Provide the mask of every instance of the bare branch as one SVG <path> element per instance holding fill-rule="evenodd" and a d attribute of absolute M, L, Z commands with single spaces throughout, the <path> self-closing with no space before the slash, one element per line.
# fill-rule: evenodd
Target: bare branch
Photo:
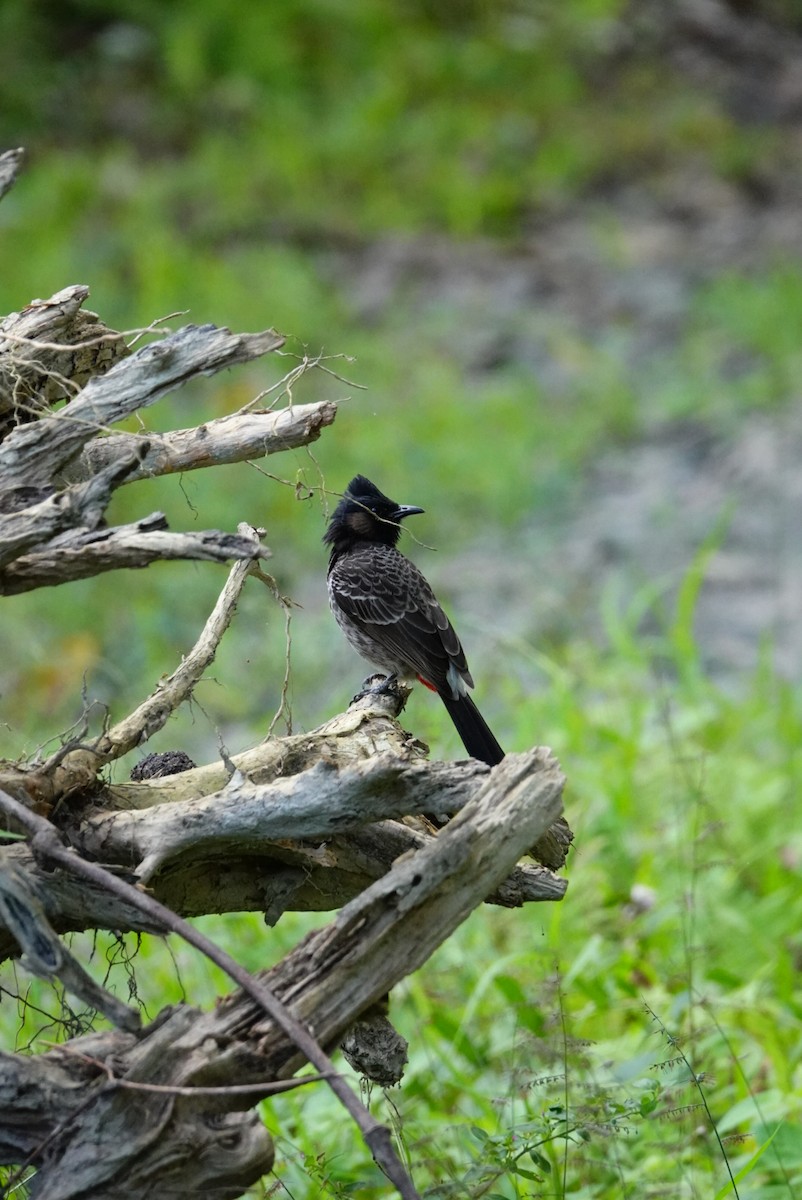
<path fill-rule="evenodd" d="M 256 746 L 232 757 L 232 766 L 254 784 L 263 784 L 298 774 L 322 762 L 340 769 L 388 755 L 407 761 L 425 761 L 428 748 L 402 729 L 395 719 L 401 712 L 410 690 L 399 685 L 396 691 L 365 692 L 353 701 L 345 712 L 337 714 L 316 729 L 302 734 L 266 739 Z M 222 762 L 216 761 L 179 774 L 133 783 L 111 783 L 103 790 L 103 808 L 131 810 L 195 799 L 223 790 L 232 774 Z"/>
<path fill-rule="evenodd" d="M 196 643 L 172 675 L 158 683 L 155 691 L 132 713 L 109 730 L 97 752 L 95 770 L 146 741 L 163 726 L 178 706 L 187 700 L 206 669 L 213 661 L 220 642 L 234 615 L 242 589 L 254 563 L 269 552 L 261 547 L 259 532 L 242 522 L 238 527 L 238 537 L 251 548 L 250 556 L 235 563 L 212 611 Z M 69 771 L 71 761 L 69 756 L 60 764 L 62 772 Z"/>
<path fill-rule="evenodd" d="M 185 1087 L 142 1082 L 115 1076 L 109 1063 L 80 1052 L 68 1044 L 62 1043 L 57 1045 L 59 1054 L 74 1055 L 84 1063 L 94 1067 L 106 1074 L 109 1084 L 114 1087 L 136 1091 L 197 1099 L 204 1097 L 247 1097 L 259 1099 L 292 1091 L 329 1078 L 327 1073 L 308 1074 L 299 1078 L 253 1084 Z"/>
<path fill-rule="evenodd" d="M 127 476 L 126 483 L 149 477 L 244 461 L 299 447 L 318 439 L 323 429 L 334 421 L 337 411 L 335 403 L 325 402 L 289 407 L 275 411 L 254 411 L 247 408 L 196 427 L 159 434 L 147 433 L 147 449 L 138 468 Z M 143 439 L 133 434 L 115 434 L 91 441 L 75 464 L 69 465 L 68 478 L 83 478 L 98 471 L 141 443 Z"/>
<path fill-rule="evenodd" d="M 157 513 L 131 524 L 112 528 L 68 533 L 49 543 L 36 552 L 18 558 L 0 573 L 0 595 L 11 595 L 93 576 L 110 570 L 144 568 L 157 561 L 185 559 L 221 562 L 251 557 L 252 547 L 248 540 L 236 535 L 212 530 L 182 533 L 168 532 L 163 514 Z"/>
<path fill-rule="evenodd" d="M 271 330 L 260 333 L 235 335 L 228 330 L 209 325 L 196 327 L 190 325 L 118 362 L 105 375 L 93 377 L 78 395 L 56 414 L 13 430 L 0 447 L 0 472 L 8 486 L 45 484 L 97 434 L 138 409 L 148 406 L 195 375 L 213 373 L 239 363 L 249 361 L 282 346 L 285 339 Z"/>

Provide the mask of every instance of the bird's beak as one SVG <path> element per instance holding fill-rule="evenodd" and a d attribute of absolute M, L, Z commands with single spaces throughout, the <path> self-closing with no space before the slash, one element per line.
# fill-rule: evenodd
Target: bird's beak
<path fill-rule="evenodd" d="M 416 506 L 408 505 L 398 505 L 394 515 L 397 522 L 408 516 L 418 514 L 424 513 L 424 509 Z"/>

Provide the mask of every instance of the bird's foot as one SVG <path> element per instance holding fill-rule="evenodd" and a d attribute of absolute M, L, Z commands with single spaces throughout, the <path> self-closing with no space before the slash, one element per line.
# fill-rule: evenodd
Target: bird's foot
<path fill-rule="evenodd" d="M 402 709 L 409 694 L 410 689 L 400 682 L 396 673 L 385 675 L 376 673 L 365 679 L 359 691 L 352 701 L 354 703 L 368 696 L 386 696 L 399 705 L 398 712 Z"/>
<path fill-rule="evenodd" d="M 385 676 L 379 676 L 375 675 L 370 677 L 363 682 L 363 687 L 375 694 L 381 694 L 392 691 L 396 687 L 398 680 L 397 673 L 392 673 Z"/>
<path fill-rule="evenodd" d="M 360 699 L 367 695 L 384 694 L 391 691 L 397 682 L 397 674 L 386 675 L 377 673 L 368 677 L 364 680 L 358 693 L 353 697 L 352 702 Z"/>

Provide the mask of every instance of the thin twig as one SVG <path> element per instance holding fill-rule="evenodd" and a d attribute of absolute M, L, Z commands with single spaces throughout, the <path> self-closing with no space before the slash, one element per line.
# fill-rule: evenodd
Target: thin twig
<path fill-rule="evenodd" d="M 299 356 L 290 351 L 276 351 L 278 357 L 298 358 L 302 368 L 315 367 L 349 386 L 362 390 L 369 390 L 367 385 L 359 384 L 337 373 L 330 368 L 323 366 L 323 362 L 335 359 L 343 359 L 350 363 L 356 362 L 355 357 L 343 354 L 326 355 L 322 353 L 312 358 L 307 355 Z"/>
<path fill-rule="evenodd" d="M 155 318 L 147 327 L 122 331 L 121 336 L 124 338 L 130 337 L 133 339 L 127 344 L 130 350 L 140 338 L 152 333 L 157 333 L 161 335 L 163 331 L 158 328 L 167 321 L 179 317 L 183 317 L 189 315 L 189 310 L 178 310 L 159 318 Z M 168 330 L 167 333 L 172 332 Z"/>
<path fill-rule="evenodd" d="M 117 1077 L 107 1062 L 77 1051 L 62 1043 L 45 1043 L 60 1053 L 68 1055 L 96 1068 L 106 1074 L 109 1086 L 138 1091 L 186 1097 L 245 1096 L 255 1095 L 259 1097 L 287 1092 L 331 1077 L 329 1072 L 316 1073 L 293 1079 L 259 1083 L 213 1086 L 189 1086 L 153 1084 Z"/>
<path fill-rule="evenodd" d="M 288 701 L 291 673 L 292 630 L 291 626 L 293 606 L 301 606 L 281 592 L 274 577 L 265 570 L 255 561 L 251 566 L 250 574 L 261 581 L 267 586 L 276 602 L 283 608 L 285 619 L 285 668 L 278 707 L 269 725 L 266 737 L 270 737 L 279 720 L 284 716 L 287 733 L 292 734 L 292 716 Z"/>
<path fill-rule="evenodd" d="M 16 334 L 7 330 L 0 330 L 0 340 L 36 349 L 60 353 L 70 353 L 76 350 L 97 346 L 109 341 L 123 341 L 123 335 L 117 331 L 109 330 L 105 333 L 83 340 L 56 342 L 43 341 L 38 339 Z M 34 360 L 25 360 L 24 366 L 36 365 Z"/>

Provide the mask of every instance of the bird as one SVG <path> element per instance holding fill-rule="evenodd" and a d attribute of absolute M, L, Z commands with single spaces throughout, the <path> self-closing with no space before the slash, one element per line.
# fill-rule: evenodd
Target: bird
<path fill-rule="evenodd" d="M 331 611 L 350 644 L 361 656 L 388 676 L 382 687 L 395 677 L 406 682 L 417 680 L 439 695 L 469 755 L 493 767 L 504 758 L 504 752 L 468 693 L 474 685 L 461 642 L 424 576 L 415 564 L 397 549 L 402 519 L 425 512 L 418 506 L 395 503 L 363 474 L 352 478 L 331 516 L 323 540 L 330 548 L 327 582 Z"/>

